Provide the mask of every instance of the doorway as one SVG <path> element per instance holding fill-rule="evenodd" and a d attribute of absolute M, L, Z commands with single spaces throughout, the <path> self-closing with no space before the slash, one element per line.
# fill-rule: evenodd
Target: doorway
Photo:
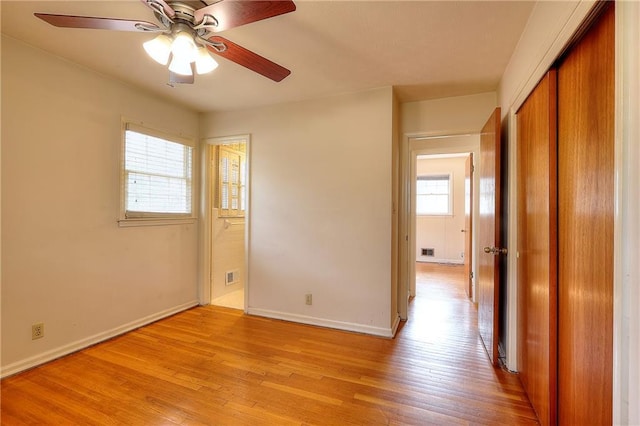
<path fill-rule="evenodd" d="M 466 290 L 471 300 L 475 302 L 475 261 L 477 257 L 476 236 L 477 231 L 471 227 L 467 232 L 465 224 L 464 191 L 465 160 L 473 153 L 473 158 L 479 158 L 480 134 L 465 134 L 461 135 L 445 135 L 441 136 L 409 137 L 405 145 L 406 159 L 403 178 L 406 183 L 406 197 L 402 204 L 405 208 L 402 217 L 402 229 L 406 229 L 406 247 L 401 246 L 402 258 L 406 259 L 401 265 L 401 276 L 399 290 L 399 310 L 402 319 L 408 319 L 408 301 L 416 295 L 416 266 L 424 262 L 445 263 L 462 266 L 466 258 L 470 258 L 470 272 L 466 274 L 470 281 L 470 291 Z M 417 187 L 419 175 L 427 177 L 422 180 L 437 179 L 442 180 L 443 175 L 451 175 L 449 184 L 455 185 L 456 176 L 461 178 L 461 185 L 458 189 L 462 198 L 457 203 L 452 199 L 454 209 L 458 208 L 460 224 L 452 219 L 452 214 L 439 218 L 440 222 L 447 221 L 452 235 L 455 230 L 455 237 L 451 237 L 455 244 L 442 245 L 441 248 L 433 247 L 424 240 L 419 228 L 425 220 L 418 213 Z M 418 168 L 418 158 L 436 161 L 448 159 L 460 161 L 461 167 L 454 171 L 444 172 L 440 169 L 434 168 L 430 171 L 424 172 Z M 469 183 L 473 190 L 470 194 L 470 218 L 477 219 L 479 210 L 478 197 L 474 196 L 479 186 L 478 177 L 474 174 Z M 465 247 L 465 237 L 470 237 L 470 249 Z"/>
<path fill-rule="evenodd" d="M 207 212 L 204 219 L 208 225 L 207 235 L 209 242 L 208 258 L 209 270 L 207 286 L 209 290 L 208 302 L 213 305 L 245 310 L 247 305 L 248 291 L 248 257 L 247 252 L 248 230 L 248 193 L 249 189 L 248 168 L 249 141 L 247 136 L 208 139 L 206 147 L 206 172 L 205 193 Z"/>
<path fill-rule="evenodd" d="M 466 165 L 472 158 L 472 153 L 455 153 L 447 154 L 417 155 L 415 163 L 416 176 L 414 196 L 415 216 L 415 265 L 418 270 L 423 263 L 446 265 L 462 270 L 471 257 L 471 225 L 465 223 L 465 211 L 471 206 L 471 195 L 469 182 L 466 175 Z M 467 295 L 471 296 L 470 286 L 467 286 Z"/>

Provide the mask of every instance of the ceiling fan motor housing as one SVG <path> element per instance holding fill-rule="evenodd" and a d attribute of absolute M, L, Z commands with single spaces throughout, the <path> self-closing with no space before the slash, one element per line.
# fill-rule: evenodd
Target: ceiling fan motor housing
<path fill-rule="evenodd" d="M 177 2 L 168 2 L 175 12 L 174 20 L 180 20 L 185 21 L 192 26 L 195 24 L 195 9 L 183 3 Z"/>

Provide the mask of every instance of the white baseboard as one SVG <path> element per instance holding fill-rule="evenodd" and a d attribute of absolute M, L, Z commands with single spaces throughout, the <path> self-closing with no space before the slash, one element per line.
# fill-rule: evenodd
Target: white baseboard
<path fill-rule="evenodd" d="M 390 338 L 394 337 L 399 321 L 399 316 L 396 320 L 393 328 L 376 327 L 355 323 L 331 320 L 320 318 L 296 314 L 255 308 L 247 308 L 247 314 L 281 320 L 305 324 L 348 331 L 373 335 L 377 336 Z"/>
<path fill-rule="evenodd" d="M 191 301 L 172 308 L 147 316 L 123 325 L 68 344 L 22 360 L 1 367 L 0 377 L 4 378 L 9 376 L 34 367 L 88 347 L 148 324 L 198 305 L 198 301 Z"/>
<path fill-rule="evenodd" d="M 392 335 L 394 338 L 396 334 L 401 321 L 401 318 L 399 314 L 397 314 L 393 325 L 392 328 Z"/>
<path fill-rule="evenodd" d="M 428 258 L 421 256 L 420 255 L 416 261 L 422 263 L 435 263 L 452 264 L 459 265 L 464 264 L 464 260 L 462 259 L 454 259 L 432 258 Z"/>

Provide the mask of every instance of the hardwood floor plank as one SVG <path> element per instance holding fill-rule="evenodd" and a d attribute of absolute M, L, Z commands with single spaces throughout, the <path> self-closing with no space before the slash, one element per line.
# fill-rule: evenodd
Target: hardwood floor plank
<path fill-rule="evenodd" d="M 357 425 L 536 424 L 536 418 L 516 376 L 492 366 L 478 337 L 476 308 L 466 297 L 462 268 L 439 265 L 417 265 L 417 295 L 410 303 L 410 320 L 402 326 L 396 338 L 388 339 L 243 315 L 241 311 L 211 306 L 194 308 L 29 371 L 2 380 L 1 421 L 3 425 L 39 424 L 220 425 Z"/>

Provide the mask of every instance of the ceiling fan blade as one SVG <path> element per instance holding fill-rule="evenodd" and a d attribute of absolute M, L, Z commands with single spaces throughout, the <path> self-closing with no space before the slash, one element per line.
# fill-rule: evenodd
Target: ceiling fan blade
<path fill-rule="evenodd" d="M 274 81 L 279 82 L 289 75 L 291 71 L 277 64 L 222 37 L 214 36 L 207 39 L 211 42 L 217 44 L 225 44 L 226 50 L 220 51 L 210 45 L 206 47 L 213 53 L 223 57 L 258 73 Z"/>
<path fill-rule="evenodd" d="M 280 15 L 297 10 L 295 4 L 292 0 L 279 0 L 275 1 L 221 1 L 195 11 L 195 23 L 200 24 L 206 16 L 212 16 L 218 24 L 212 31 L 217 32 Z"/>
<path fill-rule="evenodd" d="M 139 31 L 143 32 L 161 30 L 156 24 L 143 21 L 96 17 L 92 17 L 65 15 L 60 15 L 40 13 L 34 13 L 35 16 L 56 27 L 73 28 L 98 29 L 121 31 Z"/>

